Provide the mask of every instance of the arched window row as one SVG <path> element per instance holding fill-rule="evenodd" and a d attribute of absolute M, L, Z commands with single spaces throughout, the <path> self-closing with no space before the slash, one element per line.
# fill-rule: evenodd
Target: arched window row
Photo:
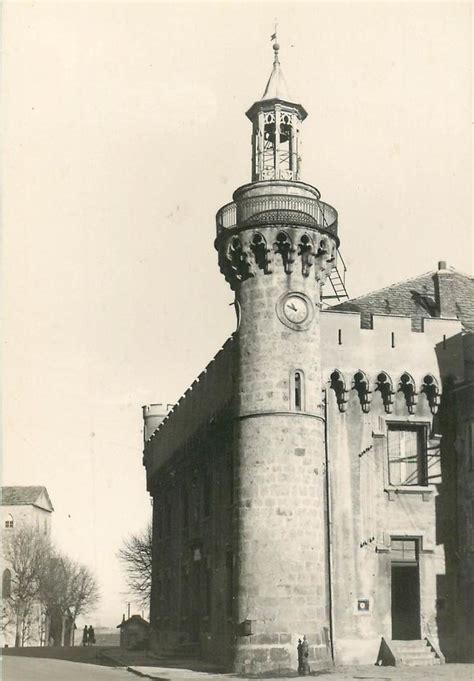
<path fill-rule="evenodd" d="M 417 384 L 412 375 L 404 371 L 395 381 L 386 371 L 381 371 L 372 378 L 368 377 L 364 371 L 359 370 L 347 378 L 339 369 L 334 369 L 330 376 L 329 382 L 330 388 L 334 390 L 340 412 L 346 411 L 348 400 L 352 395 L 356 395 L 358 399 L 363 412 L 368 414 L 374 393 L 378 393 L 381 397 L 386 413 L 391 413 L 396 392 L 401 392 L 404 396 L 406 405 L 409 413 L 413 415 L 420 393 L 425 395 L 432 413 L 436 414 L 440 401 L 441 390 L 437 379 L 431 374 L 425 374 Z"/>

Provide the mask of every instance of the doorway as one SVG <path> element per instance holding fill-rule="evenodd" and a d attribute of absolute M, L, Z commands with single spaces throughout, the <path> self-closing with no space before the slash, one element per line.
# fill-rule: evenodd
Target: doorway
<path fill-rule="evenodd" d="M 392 539 L 391 550 L 392 555 L 391 568 L 391 606 L 392 628 L 392 640 L 419 640 L 421 635 L 420 624 L 420 586 L 417 539 Z"/>

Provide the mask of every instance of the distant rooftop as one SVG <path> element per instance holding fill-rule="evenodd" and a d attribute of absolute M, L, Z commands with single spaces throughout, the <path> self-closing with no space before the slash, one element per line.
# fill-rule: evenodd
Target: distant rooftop
<path fill-rule="evenodd" d="M 49 511 L 54 511 L 48 492 L 45 486 L 3 486 L 1 489 L 1 506 L 26 505 L 34 505 Z M 42 496 L 44 501 L 40 500 Z"/>
<path fill-rule="evenodd" d="M 441 262 L 437 269 L 349 300 L 332 307 L 329 311 L 349 311 L 361 313 L 361 323 L 363 328 L 371 328 L 371 314 L 410 316 L 414 330 L 421 330 L 423 318 L 458 318 L 466 331 L 474 332 L 474 277 L 461 273 Z"/>

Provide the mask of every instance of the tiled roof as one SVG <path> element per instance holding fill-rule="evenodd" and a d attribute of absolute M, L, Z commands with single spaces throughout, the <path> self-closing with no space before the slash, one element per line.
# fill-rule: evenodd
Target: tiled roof
<path fill-rule="evenodd" d="M 36 505 L 39 498 L 44 494 L 51 510 L 54 510 L 45 486 L 6 486 L 1 488 L 1 505 L 5 506 L 16 505 Z"/>
<path fill-rule="evenodd" d="M 126 627 L 127 626 L 132 623 L 136 623 L 141 625 L 144 626 L 149 627 L 149 622 L 144 619 L 139 615 L 135 614 L 130 617 L 130 618 L 126 620 L 125 619 L 115 628 L 120 628 L 124 626 Z"/>
<path fill-rule="evenodd" d="M 363 328 L 371 328 L 371 315 L 376 314 L 409 316 L 413 320 L 412 325 L 414 330 L 422 330 L 422 318 L 439 317 L 449 317 L 458 318 L 467 330 L 474 331 L 474 278 L 456 271 L 452 267 L 442 271 L 435 270 L 344 302 L 330 309 L 336 311 L 352 311 L 361 313 L 361 323 Z M 443 311 L 440 315 L 440 297 Z M 438 278 L 442 281 L 442 286 L 439 285 Z"/>

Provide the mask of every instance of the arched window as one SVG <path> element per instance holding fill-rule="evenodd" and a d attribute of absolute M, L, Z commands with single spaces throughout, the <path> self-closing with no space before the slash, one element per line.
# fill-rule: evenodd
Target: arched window
<path fill-rule="evenodd" d="M 297 411 L 305 411 L 304 374 L 301 370 L 296 370 L 291 373 L 290 380 L 290 405 L 292 410 Z"/>
<path fill-rule="evenodd" d="M 5 598 L 9 598 L 11 595 L 11 572 L 8 568 L 3 571 L 2 584 L 2 597 Z"/>
<path fill-rule="evenodd" d="M 294 390 L 295 408 L 297 411 L 301 411 L 302 405 L 302 380 L 300 372 L 295 372 L 294 381 Z"/>
<path fill-rule="evenodd" d="M 5 528 L 8 529 L 12 529 L 14 526 L 13 516 L 10 514 L 8 514 L 5 521 Z"/>

